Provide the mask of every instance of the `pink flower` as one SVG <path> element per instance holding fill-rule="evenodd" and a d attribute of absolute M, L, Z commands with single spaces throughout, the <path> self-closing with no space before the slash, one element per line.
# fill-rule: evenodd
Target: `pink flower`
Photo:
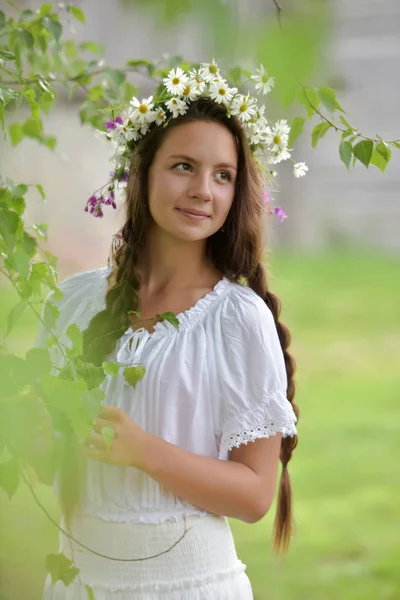
<path fill-rule="evenodd" d="M 280 218 L 280 222 L 284 222 L 283 221 L 287 216 L 281 207 L 280 208 L 279 206 L 274 209 L 274 213 Z"/>

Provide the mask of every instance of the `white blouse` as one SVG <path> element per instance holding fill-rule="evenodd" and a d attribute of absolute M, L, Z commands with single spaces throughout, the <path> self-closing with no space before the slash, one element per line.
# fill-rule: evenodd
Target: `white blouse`
<path fill-rule="evenodd" d="M 263 299 L 250 288 L 224 277 L 190 309 L 179 314 L 179 331 L 168 321 L 157 322 L 151 334 L 144 327 L 134 331 L 129 327 L 116 344 L 106 361 L 132 365 L 143 364 L 147 372 L 134 388 L 125 382 L 122 368 L 115 377 L 109 375 L 101 385 L 106 395 L 105 403 L 122 408 L 137 424 L 150 433 L 194 453 L 227 461 L 230 449 L 260 438 L 265 438 L 280 432 L 283 437 L 296 435 L 296 416 L 286 396 L 287 381 L 284 359 L 273 316 Z M 81 513 L 112 521 L 158 522 L 181 519 L 185 515 L 204 515 L 209 514 L 180 498 L 138 469 L 131 467 L 117 467 L 89 459 Z M 65 333 L 70 323 L 76 323 L 83 331 L 96 313 L 104 309 L 110 267 L 103 267 L 70 276 L 58 286 L 65 296 L 56 303 L 60 314 L 55 332 L 67 346 L 70 342 Z M 40 327 L 36 345 L 45 346 L 47 333 Z M 58 361 L 53 348 L 53 360 Z"/>

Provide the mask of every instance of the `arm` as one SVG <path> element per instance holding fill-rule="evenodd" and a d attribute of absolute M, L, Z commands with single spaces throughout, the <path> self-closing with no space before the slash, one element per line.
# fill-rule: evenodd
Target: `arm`
<path fill-rule="evenodd" d="M 232 450 L 230 460 L 224 461 L 191 453 L 156 436 L 150 435 L 148 439 L 149 444 L 141 470 L 178 496 L 198 507 L 209 512 L 235 518 L 252 524 L 264 516 L 272 503 L 276 482 L 281 438 L 280 434 L 267 439 L 260 439 Z"/>

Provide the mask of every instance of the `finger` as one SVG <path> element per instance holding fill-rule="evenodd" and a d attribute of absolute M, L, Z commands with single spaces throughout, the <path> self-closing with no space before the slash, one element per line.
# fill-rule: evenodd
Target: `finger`
<path fill-rule="evenodd" d="M 102 450 L 106 450 L 107 446 L 107 445 L 102 435 L 94 432 L 91 432 L 89 436 L 86 441 L 86 445 L 88 446 L 92 445 L 96 448 Z"/>
<path fill-rule="evenodd" d="M 102 405 L 100 415 L 101 418 L 106 419 L 112 420 L 116 420 L 120 421 L 121 420 L 124 413 L 121 408 L 113 406 L 106 405 Z"/>
<path fill-rule="evenodd" d="M 108 453 L 101 450 L 95 449 L 97 448 L 86 448 L 85 451 L 87 458 L 88 458 L 106 463 L 110 462 L 109 461 L 109 455 Z"/>
<path fill-rule="evenodd" d="M 104 427 L 110 427 L 112 426 L 112 422 L 108 420 L 107 420 L 97 417 L 94 422 L 93 430 L 96 432 L 101 433 L 101 428 Z"/>

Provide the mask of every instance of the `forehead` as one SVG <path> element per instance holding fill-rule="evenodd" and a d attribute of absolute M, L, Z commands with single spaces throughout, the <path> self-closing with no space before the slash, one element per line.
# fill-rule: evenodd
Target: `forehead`
<path fill-rule="evenodd" d="M 237 163 L 237 153 L 235 139 L 231 132 L 223 125 L 213 122 L 198 121 L 195 122 L 183 124 L 170 130 L 159 150 L 160 158 L 167 159 L 169 155 L 179 153 L 191 156 L 201 162 L 210 162 L 215 163 L 228 162 Z"/>

